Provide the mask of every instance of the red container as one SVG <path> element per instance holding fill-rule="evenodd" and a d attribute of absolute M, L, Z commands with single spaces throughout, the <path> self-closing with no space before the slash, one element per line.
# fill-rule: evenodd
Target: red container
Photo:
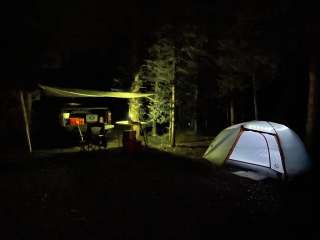
<path fill-rule="evenodd" d="M 69 118 L 70 125 L 74 126 L 83 125 L 85 124 L 84 118 Z"/>
<path fill-rule="evenodd" d="M 136 139 L 136 131 L 130 130 L 128 130 L 123 132 L 123 140 L 122 138 L 123 144 L 123 148 L 127 153 L 131 155 L 139 152 L 143 149 L 142 148 L 141 142 Z"/>

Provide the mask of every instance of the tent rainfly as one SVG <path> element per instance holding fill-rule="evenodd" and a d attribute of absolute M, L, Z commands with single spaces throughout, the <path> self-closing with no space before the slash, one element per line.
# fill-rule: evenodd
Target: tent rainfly
<path fill-rule="evenodd" d="M 295 132 L 287 127 L 278 123 L 262 121 L 251 121 L 231 126 L 225 129 L 219 134 L 215 138 L 210 145 L 203 156 L 206 159 L 217 165 L 221 165 L 226 164 L 260 173 L 273 178 L 291 178 L 302 174 L 311 168 L 311 161 L 306 151 L 303 143 Z"/>
<path fill-rule="evenodd" d="M 146 93 L 128 92 L 123 92 L 101 91 L 90 90 L 80 89 L 71 89 L 63 88 L 51 87 L 43 85 L 39 85 L 39 87 L 43 90 L 44 94 L 49 95 L 47 96 L 63 97 L 78 98 L 95 97 L 95 98 L 99 97 L 104 98 L 104 97 L 119 98 L 123 98 L 128 99 L 145 97 L 147 98 L 152 96 L 154 94 L 150 93 Z"/>

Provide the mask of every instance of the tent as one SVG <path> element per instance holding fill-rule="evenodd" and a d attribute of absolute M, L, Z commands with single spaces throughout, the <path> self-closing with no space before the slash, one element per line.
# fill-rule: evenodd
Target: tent
<path fill-rule="evenodd" d="M 290 178 L 302 174 L 308 170 L 311 165 L 311 161 L 306 151 L 303 143 L 295 132 L 284 125 L 272 122 L 260 121 L 251 121 L 231 126 L 223 130 L 212 142 L 202 157 L 217 165 L 221 165 L 226 164 L 234 166 L 238 168 L 250 170 L 264 174 L 265 176 L 272 177 Z"/>

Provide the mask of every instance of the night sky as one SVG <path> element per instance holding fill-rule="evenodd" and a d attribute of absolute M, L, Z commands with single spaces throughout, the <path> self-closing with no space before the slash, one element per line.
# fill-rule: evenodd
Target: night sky
<path fill-rule="evenodd" d="M 235 16 L 238 11 L 267 15 L 272 23 L 272 28 L 262 27 L 262 31 L 266 33 L 272 32 L 274 38 L 265 38 L 265 44 L 275 49 L 279 53 L 281 61 L 278 79 L 265 92 L 261 92 L 261 104 L 264 108 L 264 114 L 286 122 L 289 118 L 302 128 L 302 121 L 293 118 L 298 110 L 301 116 L 306 115 L 307 73 L 307 64 L 310 53 L 317 57 L 318 23 L 315 8 L 300 1 L 281 0 L 263 1 L 244 0 L 240 1 L 229 0 L 201 1 L 182 0 L 144 1 L 57 1 L 39 1 L 20 3 L 10 2 L 8 7 L 2 8 L 4 47 L 2 58 L 5 62 L 2 73 L 2 81 L 7 85 L 15 85 L 31 88 L 41 81 L 63 86 L 72 86 L 105 89 L 112 87 L 112 79 L 121 77 L 127 79 L 126 88 L 130 87 L 130 75 L 134 70 L 144 59 L 146 51 L 152 40 L 152 33 L 165 24 L 180 26 L 186 24 L 197 24 L 206 32 L 213 44 L 219 36 L 219 31 L 227 29 L 235 20 Z M 56 66 L 60 68 L 46 68 L 46 66 Z"/>
<path fill-rule="evenodd" d="M 151 31 L 155 30 L 160 26 L 167 23 L 176 25 L 189 23 L 198 24 L 214 33 L 213 29 L 227 27 L 228 23 L 232 21 L 235 13 L 240 9 L 251 11 L 270 11 L 274 9 L 279 12 L 277 18 L 280 34 L 288 36 L 301 27 L 306 19 L 305 12 L 307 11 L 303 5 L 297 1 L 259 1 L 258 5 L 256 1 L 249 0 L 237 1 L 226 0 L 204 1 L 171 1 L 167 0 L 161 1 L 89 1 L 79 0 L 81 1 L 33 1 L 33 4 L 25 3 L 21 4 L 11 3 L 8 9 L 2 8 L 4 21 L 4 36 L 10 50 L 16 49 L 17 56 L 22 57 L 32 51 L 31 56 L 25 56 L 28 60 L 43 62 L 46 54 L 53 55 L 58 52 L 63 52 L 67 49 L 99 49 L 115 55 L 124 50 L 118 46 L 128 45 L 133 37 L 142 38 L 142 43 L 146 42 Z M 283 41 L 288 40 L 282 37 Z M 127 56 L 131 54 L 126 52 Z"/>

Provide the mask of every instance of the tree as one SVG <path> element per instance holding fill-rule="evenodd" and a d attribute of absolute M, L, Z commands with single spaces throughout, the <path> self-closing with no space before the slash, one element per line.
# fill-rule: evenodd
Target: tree
<path fill-rule="evenodd" d="M 307 117 L 306 126 L 306 135 L 307 145 L 310 150 L 313 151 L 315 140 L 317 118 L 317 114 L 318 108 L 317 109 L 318 101 L 318 96 L 317 92 L 318 90 L 318 86 L 316 70 L 316 64 L 314 59 L 310 58 L 308 73 L 309 86 L 308 93 Z"/>
<path fill-rule="evenodd" d="M 192 26 L 185 26 L 181 31 L 178 38 L 179 47 L 177 52 L 176 77 L 178 79 L 177 84 L 177 94 L 178 92 L 177 107 L 182 111 L 184 118 L 187 115 L 195 133 L 199 132 L 198 131 L 199 113 L 198 115 L 199 89 L 199 77 L 201 69 L 203 65 L 208 63 L 208 58 L 212 57 L 208 53 L 206 49 L 207 44 L 208 40 L 207 36 L 201 32 L 197 26 L 190 25 Z"/>
<path fill-rule="evenodd" d="M 230 40 L 224 40 L 219 42 L 218 50 L 220 51 L 220 56 L 216 58 L 216 63 L 221 69 L 221 73 L 217 79 L 219 90 L 220 96 L 229 98 L 229 112 L 230 124 L 233 125 L 234 123 L 234 97 L 236 93 L 241 91 L 249 87 L 249 83 L 247 79 L 242 76 L 241 69 L 243 64 L 241 62 L 242 58 L 242 54 L 240 50 L 235 45 L 234 41 Z"/>
<path fill-rule="evenodd" d="M 232 26 L 225 35 L 218 43 L 218 51 L 220 56 L 216 59 L 216 63 L 221 71 L 220 77 L 218 79 L 218 84 L 221 96 L 228 97 L 230 104 L 230 123 L 234 125 L 234 96 L 238 93 L 251 87 L 253 91 L 253 94 L 254 117 L 257 121 L 258 117 L 257 90 L 265 85 L 263 77 L 256 78 L 261 73 L 269 76 L 268 79 L 272 79 L 274 76 L 277 64 L 277 60 L 276 56 L 272 51 L 264 49 L 263 47 L 259 45 L 259 40 L 257 36 L 259 33 L 259 28 L 257 25 L 258 19 L 254 16 L 249 17 L 241 15 L 239 15 L 237 23 Z"/>
<path fill-rule="evenodd" d="M 175 147 L 176 112 L 176 108 L 180 105 L 183 106 L 185 99 L 196 104 L 197 101 L 190 101 L 190 95 L 196 96 L 197 76 L 199 69 L 199 58 L 204 52 L 204 46 L 206 42 L 206 38 L 196 33 L 196 27 L 187 27 L 179 29 L 167 25 L 155 34 L 156 40 L 148 51 L 148 57 L 144 62 L 139 71 L 139 81 L 148 86 L 155 92 L 155 96 L 148 106 L 148 110 L 150 118 L 154 123 L 155 130 L 155 123 L 169 123 L 169 141 L 171 146 Z"/>
<path fill-rule="evenodd" d="M 175 99 L 175 63 L 175 49 L 174 42 L 167 37 L 162 36 L 148 49 L 149 59 L 145 59 L 145 63 L 141 66 L 139 75 L 141 80 L 153 90 L 155 94 L 153 100 L 149 102 L 148 109 L 150 119 L 153 121 L 153 134 L 155 131 L 156 123 L 160 123 L 160 124 L 168 122 L 170 123 L 169 130 L 169 141 L 174 147 L 174 130 L 173 130 L 175 123 L 174 115 Z"/>
<path fill-rule="evenodd" d="M 319 115 L 319 86 L 318 69 L 320 58 L 320 50 L 318 46 L 319 38 L 319 29 L 318 18 L 315 16 L 318 16 L 317 11 L 310 11 L 317 8 L 310 8 L 308 12 L 308 17 L 305 26 L 306 30 L 304 42 L 304 49 L 307 55 L 308 73 L 308 91 L 307 112 L 306 125 L 305 127 L 306 131 L 305 135 L 306 139 L 306 144 L 312 155 L 316 155 L 318 150 L 318 157 L 319 155 L 319 150 L 315 148 L 317 147 L 316 141 L 317 131 L 319 132 L 317 126 Z"/>

